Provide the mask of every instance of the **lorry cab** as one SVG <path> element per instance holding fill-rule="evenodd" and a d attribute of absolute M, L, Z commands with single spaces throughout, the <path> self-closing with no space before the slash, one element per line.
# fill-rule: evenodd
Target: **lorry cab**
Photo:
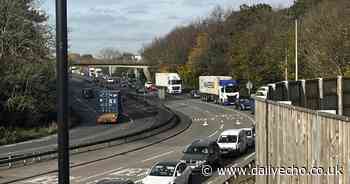
<path fill-rule="evenodd" d="M 166 89 L 166 92 L 170 94 L 178 94 L 182 93 L 182 82 L 180 77 L 179 74 L 175 73 L 156 73 L 155 78 L 157 88 L 158 87 L 160 87 Z"/>
<path fill-rule="evenodd" d="M 173 94 L 178 94 L 182 92 L 181 85 L 182 82 L 180 78 L 177 74 L 175 76 L 175 74 L 173 75 L 169 75 L 168 84 L 168 90 L 167 88 L 168 93 Z"/>
<path fill-rule="evenodd" d="M 238 81 L 234 80 L 220 80 L 220 82 L 219 99 L 218 99 L 214 102 L 219 103 L 226 105 L 231 105 L 235 104 L 236 100 L 239 99 L 239 90 Z"/>

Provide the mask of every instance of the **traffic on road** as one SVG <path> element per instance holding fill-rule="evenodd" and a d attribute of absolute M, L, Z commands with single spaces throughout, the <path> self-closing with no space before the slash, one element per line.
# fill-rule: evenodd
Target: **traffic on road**
<path fill-rule="evenodd" d="M 137 151 L 128 153 L 121 157 L 117 156 L 110 159 L 105 159 L 101 162 L 95 162 L 91 165 L 73 168 L 71 183 L 112 183 L 169 184 L 181 184 L 200 183 L 214 181 L 218 177 L 214 172 L 210 175 L 203 175 L 202 170 L 207 167 L 216 168 L 228 166 L 238 162 L 240 158 L 245 157 L 254 152 L 255 134 L 255 122 L 248 108 L 241 108 L 237 111 L 236 104 L 218 103 L 219 101 L 226 102 L 232 93 L 224 93 L 233 89 L 231 85 L 221 86 L 218 91 L 222 91 L 227 97 L 210 102 L 209 98 L 215 98 L 215 95 L 208 97 L 209 92 L 204 99 L 201 90 L 193 90 L 188 93 L 180 92 L 174 93 L 172 84 L 181 85 L 181 80 L 176 78 L 179 82 L 163 82 L 170 85 L 170 91 L 168 86 L 158 86 L 146 81 L 144 85 L 136 84 L 134 79 L 114 77 L 112 82 L 107 81 L 112 77 L 89 77 L 83 76 L 84 82 L 96 86 L 92 88 L 81 88 L 81 97 L 87 100 L 95 100 L 97 106 L 92 108 L 99 110 L 100 114 L 96 120 L 96 125 L 105 124 L 114 124 L 118 123 L 117 113 L 122 111 L 118 109 L 118 103 L 112 100 L 129 101 L 123 94 L 127 93 L 153 100 L 157 99 L 162 89 L 166 92 L 166 101 L 160 102 L 176 113 L 180 113 L 191 119 L 191 126 L 187 128 L 185 132 L 165 141 Z M 29 183 L 51 183 L 58 180 L 56 175 L 47 175 L 33 178 L 25 181 Z M 130 149 L 140 144 L 144 144 L 142 140 L 125 146 Z M 234 98 L 237 98 L 236 102 L 240 104 L 239 93 L 234 93 Z M 84 160 L 85 158 L 77 155 L 75 159 Z M 168 74 L 157 74 L 163 78 Z M 118 145 L 112 150 L 118 150 Z M 202 97 L 197 99 L 196 95 Z M 39 167 L 34 164 L 32 167 Z M 129 159 L 124 160 L 125 156 Z"/>

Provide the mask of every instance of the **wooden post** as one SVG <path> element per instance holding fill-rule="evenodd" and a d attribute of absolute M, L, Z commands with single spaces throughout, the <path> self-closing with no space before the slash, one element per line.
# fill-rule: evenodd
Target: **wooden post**
<path fill-rule="evenodd" d="M 318 84 L 319 88 L 319 100 L 320 98 L 319 102 L 319 106 L 317 110 L 323 110 L 323 79 L 321 78 L 319 78 L 319 86 Z"/>
<path fill-rule="evenodd" d="M 337 79 L 337 88 L 338 104 L 338 109 L 337 114 L 339 115 L 343 115 L 343 102 L 342 104 L 343 98 L 342 82 L 342 76 L 338 76 Z"/>
<path fill-rule="evenodd" d="M 301 106 L 305 108 L 307 107 L 306 96 L 306 95 L 305 80 L 301 80 L 302 96 L 301 102 Z"/>

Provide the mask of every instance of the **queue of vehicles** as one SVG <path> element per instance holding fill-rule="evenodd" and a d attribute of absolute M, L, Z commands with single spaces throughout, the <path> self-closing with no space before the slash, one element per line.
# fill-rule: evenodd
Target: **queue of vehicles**
<path fill-rule="evenodd" d="M 251 147 L 255 146 L 255 131 L 253 127 L 251 128 L 230 129 L 222 132 L 216 140 L 204 139 L 195 140 L 184 149 L 182 159 L 178 161 L 163 161 L 155 163 L 150 170 L 145 178 L 140 182 L 143 184 L 186 184 L 191 183 L 191 175 L 202 170 L 202 166 L 209 165 L 216 168 L 224 165 L 223 156 L 242 155 Z M 201 98 L 202 100 L 213 101 L 220 104 L 234 104 L 243 110 L 248 109 L 248 101 L 241 99 L 239 93 L 238 86 L 239 82 L 227 76 L 200 76 L 200 86 L 199 90 L 194 90 L 190 92 L 191 96 L 195 98 Z M 99 101 L 102 114 L 97 119 L 97 123 L 116 123 L 122 110 L 120 94 L 118 91 L 102 90 L 97 96 Z M 158 74 L 158 83 L 154 84 L 150 82 L 146 82 L 145 86 L 141 89 L 146 90 L 157 89 L 157 87 L 165 87 L 168 93 L 173 94 L 181 93 L 175 89 L 182 89 L 181 84 L 181 80 L 171 73 L 165 74 Z M 129 180 L 103 180 L 98 184 L 134 184 Z M 82 96 L 87 99 L 96 97 L 92 89 L 87 88 L 82 90 Z M 109 81 L 110 78 L 105 78 L 106 82 L 113 83 L 117 82 L 130 86 L 134 83 L 131 82 L 119 81 L 117 80 Z M 267 88 L 259 88 L 261 92 Z M 180 88 L 173 88 L 178 86 L 180 83 Z M 173 83 L 173 79 L 178 81 Z"/>
<path fill-rule="evenodd" d="M 229 129 L 221 133 L 217 140 L 205 139 L 197 139 L 184 148 L 182 159 L 178 161 L 161 161 L 154 164 L 151 168 L 147 175 L 139 184 L 187 184 L 192 183 L 191 179 L 192 179 L 191 175 L 201 173 L 203 167 L 211 166 L 212 168 L 223 167 L 224 165 L 223 156 L 239 155 L 243 154 L 250 148 L 254 146 L 255 142 L 255 131 L 253 127 L 251 128 Z"/>

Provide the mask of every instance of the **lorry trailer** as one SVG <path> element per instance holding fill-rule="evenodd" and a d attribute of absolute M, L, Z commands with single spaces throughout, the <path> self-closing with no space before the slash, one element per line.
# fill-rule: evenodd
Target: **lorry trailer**
<path fill-rule="evenodd" d="M 239 81 L 231 79 L 233 78 L 229 76 L 200 76 L 199 79 L 199 90 L 201 98 L 204 101 L 213 101 L 220 104 L 227 105 L 231 105 L 235 104 L 236 100 L 239 99 Z"/>

